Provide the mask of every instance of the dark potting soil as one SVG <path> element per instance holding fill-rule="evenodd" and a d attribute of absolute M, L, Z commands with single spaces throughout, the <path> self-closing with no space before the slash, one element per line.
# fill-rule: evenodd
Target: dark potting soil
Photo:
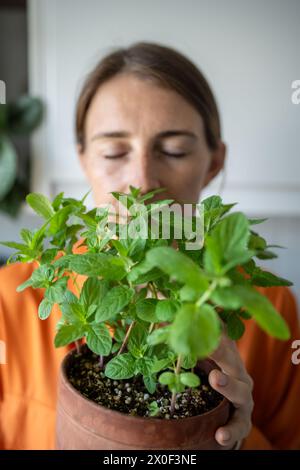
<path fill-rule="evenodd" d="M 148 407 L 151 402 L 156 401 L 159 407 L 159 413 L 155 418 L 168 419 L 176 419 L 194 416 L 202 414 L 214 408 L 221 402 L 223 397 L 209 385 L 206 374 L 199 372 L 201 383 L 199 387 L 187 390 L 178 394 L 175 407 L 175 412 L 172 417 L 170 414 L 171 394 L 166 385 L 158 384 L 154 394 L 150 394 L 145 387 L 141 375 L 131 379 L 121 380 L 114 380 L 106 378 L 99 364 L 99 357 L 85 347 L 80 354 L 74 353 L 74 359 L 67 372 L 68 378 L 73 386 L 85 397 L 104 407 L 134 416 L 149 417 L 149 411 Z"/>

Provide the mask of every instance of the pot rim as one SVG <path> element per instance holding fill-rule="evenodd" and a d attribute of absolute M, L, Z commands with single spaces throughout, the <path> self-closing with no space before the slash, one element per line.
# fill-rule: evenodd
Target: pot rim
<path fill-rule="evenodd" d="M 114 415 L 117 417 L 121 417 L 129 423 L 138 421 L 136 420 L 152 423 L 159 423 L 165 425 L 179 425 L 183 421 L 186 423 L 191 423 L 200 419 L 205 419 L 216 413 L 221 409 L 231 404 L 224 395 L 222 401 L 214 408 L 204 413 L 198 415 L 177 419 L 179 420 L 171 419 L 166 419 L 150 417 L 133 416 L 101 405 L 86 397 L 81 393 L 72 385 L 67 376 L 67 366 L 70 359 L 76 352 L 76 348 L 74 348 L 65 355 L 60 367 L 60 375 L 64 386 L 67 387 L 70 392 L 77 396 L 96 411 L 100 409 L 102 413 L 106 414 L 108 416 Z M 86 345 L 84 343 L 81 348 Z"/>

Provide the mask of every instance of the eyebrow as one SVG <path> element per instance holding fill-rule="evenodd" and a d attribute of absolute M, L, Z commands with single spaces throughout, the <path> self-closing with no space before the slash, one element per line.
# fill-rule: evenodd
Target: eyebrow
<path fill-rule="evenodd" d="M 158 138 L 164 138 L 180 136 L 185 136 L 195 140 L 197 139 L 197 135 L 194 133 L 190 131 L 182 129 L 176 130 L 177 129 L 171 130 L 162 131 L 155 136 Z M 110 132 L 96 133 L 91 139 L 91 141 L 93 141 L 100 138 L 120 138 L 129 137 L 131 133 L 124 131 L 114 131 Z"/>

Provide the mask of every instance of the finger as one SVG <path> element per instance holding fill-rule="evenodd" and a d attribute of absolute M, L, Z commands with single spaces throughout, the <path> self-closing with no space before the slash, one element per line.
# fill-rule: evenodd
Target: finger
<path fill-rule="evenodd" d="M 218 443 L 222 446 L 226 447 L 231 448 L 239 441 L 244 438 L 248 436 L 251 430 L 252 425 L 251 421 L 243 409 L 235 411 L 228 425 L 218 428 L 215 434 L 215 438 Z"/>
<path fill-rule="evenodd" d="M 224 396 L 238 408 L 242 406 L 247 406 L 250 410 L 252 405 L 253 408 L 252 390 L 248 383 L 239 380 L 233 377 L 231 377 L 216 369 L 213 369 L 209 374 L 208 379 L 210 384 L 213 388 Z"/>
<path fill-rule="evenodd" d="M 234 341 L 231 340 L 223 334 L 218 348 L 209 356 L 222 370 L 226 374 L 241 380 L 248 382 L 250 378 L 247 373 L 243 362 L 241 358 L 236 345 Z"/>

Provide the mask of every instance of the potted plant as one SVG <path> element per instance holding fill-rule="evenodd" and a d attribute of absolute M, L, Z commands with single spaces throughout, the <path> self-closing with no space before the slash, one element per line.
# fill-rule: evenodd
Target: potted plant
<path fill-rule="evenodd" d="M 212 196 L 193 206 L 194 211 L 189 217 L 172 211 L 167 218 L 161 216 L 163 209 L 169 209 L 174 200 L 150 202 L 157 191 L 142 195 L 139 189 L 131 187 L 129 194 L 112 193 L 115 199 L 125 207 L 126 216 L 119 210 L 113 214 L 112 206 L 87 210 L 83 200 L 65 198 L 62 192 L 51 202 L 43 195 L 34 193 L 27 195 L 27 202 L 45 221 L 36 231 L 21 230 L 22 243 L 7 242 L 3 244 L 17 250 L 8 261 L 35 262 L 35 268 L 31 277 L 18 287 L 18 292 L 29 287 L 46 289 L 37 313 L 42 320 L 49 316 L 54 305 L 58 303 L 61 313 L 55 339 L 56 348 L 75 342 L 76 346 L 65 358 L 60 371 L 57 419 L 57 449 L 219 449 L 214 437 L 216 429 L 229 419 L 230 403 L 208 385 L 207 374 L 216 365 L 206 359 L 219 345 L 222 327 L 234 341 L 243 335 L 246 320 L 252 317 L 268 334 L 284 340 L 289 338 L 289 330 L 285 322 L 267 298 L 257 291 L 256 286 L 291 285 L 290 282 L 260 268 L 254 258 L 268 259 L 276 256 L 261 236 L 252 227 L 263 219 L 249 219 L 241 212 L 230 212 L 234 204 L 224 204 L 219 196 Z"/>

